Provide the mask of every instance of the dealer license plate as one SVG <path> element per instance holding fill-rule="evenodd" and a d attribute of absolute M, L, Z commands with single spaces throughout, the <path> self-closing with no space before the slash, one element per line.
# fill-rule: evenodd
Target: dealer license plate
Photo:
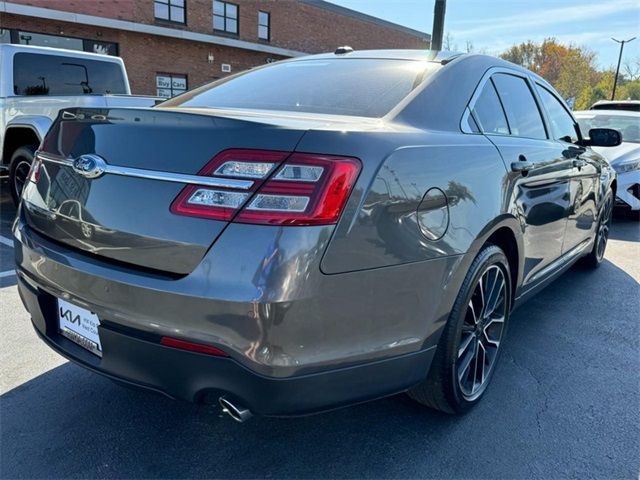
<path fill-rule="evenodd" d="M 100 322 L 96 314 L 90 311 L 70 303 L 62 299 L 58 299 L 58 308 L 59 330 L 62 335 L 98 356 L 102 356 L 102 351 L 98 329 Z"/>

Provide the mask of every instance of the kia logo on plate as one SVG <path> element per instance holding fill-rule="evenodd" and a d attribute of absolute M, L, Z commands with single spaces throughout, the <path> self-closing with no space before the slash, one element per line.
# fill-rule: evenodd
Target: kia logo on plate
<path fill-rule="evenodd" d="M 59 310 L 60 317 L 64 318 L 69 322 L 73 324 L 76 323 L 80 326 L 80 315 L 75 315 L 75 317 L 74 317 L 72 312 L 68 309 L 64 311 L 61 307 Z"/>
<path fill-rule="evenodd" d="M 100 176 L 105 172 L 106 166 L 106 162 L 100 157 L 96 155 L 83 155 L 73 160 L 73 168 L 75 172 L 87 178 L 96 178 Z"/>

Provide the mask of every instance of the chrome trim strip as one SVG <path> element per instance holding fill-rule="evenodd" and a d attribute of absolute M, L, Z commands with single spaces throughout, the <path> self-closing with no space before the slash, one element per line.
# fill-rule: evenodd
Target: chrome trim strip
<path fill-rule="evenodd" d="M 223 188 L 230 188 L 242 190 L 249 190 L 255 182 L 248 180 L 208 177 L 193 175 L 174 173 L 157 171 L 119 166 L 107 164 L 105 168 L 104 174 L 110 174 L 169 182 Z M 37 152 L 36 156 L 44 161 L 73 168 L 73 160 L 60 158 Z"/>
<path fill-rule="evenodd" d="M 529 281 L 530 284 L 545 276 L 549 273 L 555 270 L 565 266 L 590 246 L 590 240 L 586 239 L 550 264 L 545 267 L 534 275 Z"/>

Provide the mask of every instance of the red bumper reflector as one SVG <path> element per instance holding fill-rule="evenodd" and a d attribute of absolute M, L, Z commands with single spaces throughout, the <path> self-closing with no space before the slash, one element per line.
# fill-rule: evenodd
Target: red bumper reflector
<path fill-rule="evenodd" d="M 223 351 L 215 347 L 207 345 L 185 341 L 170 337 L 162 337 L 160 342 L 162 345 L 183 350 L 216 356 L 224 357 L 228 357 L 229 355 Z"/>

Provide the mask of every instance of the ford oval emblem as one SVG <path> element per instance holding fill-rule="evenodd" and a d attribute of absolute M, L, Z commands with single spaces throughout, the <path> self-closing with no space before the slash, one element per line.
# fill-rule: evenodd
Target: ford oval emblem
<path fill-rule="evenodd" d="M 98 178 L 100 176 L 105 172 L 107 164 L 102 158 L 96 155 L 89 154 L 85 155 L 82 155 L 73 161 L 73 170 L 80 175 L 90 179 Z"/>

